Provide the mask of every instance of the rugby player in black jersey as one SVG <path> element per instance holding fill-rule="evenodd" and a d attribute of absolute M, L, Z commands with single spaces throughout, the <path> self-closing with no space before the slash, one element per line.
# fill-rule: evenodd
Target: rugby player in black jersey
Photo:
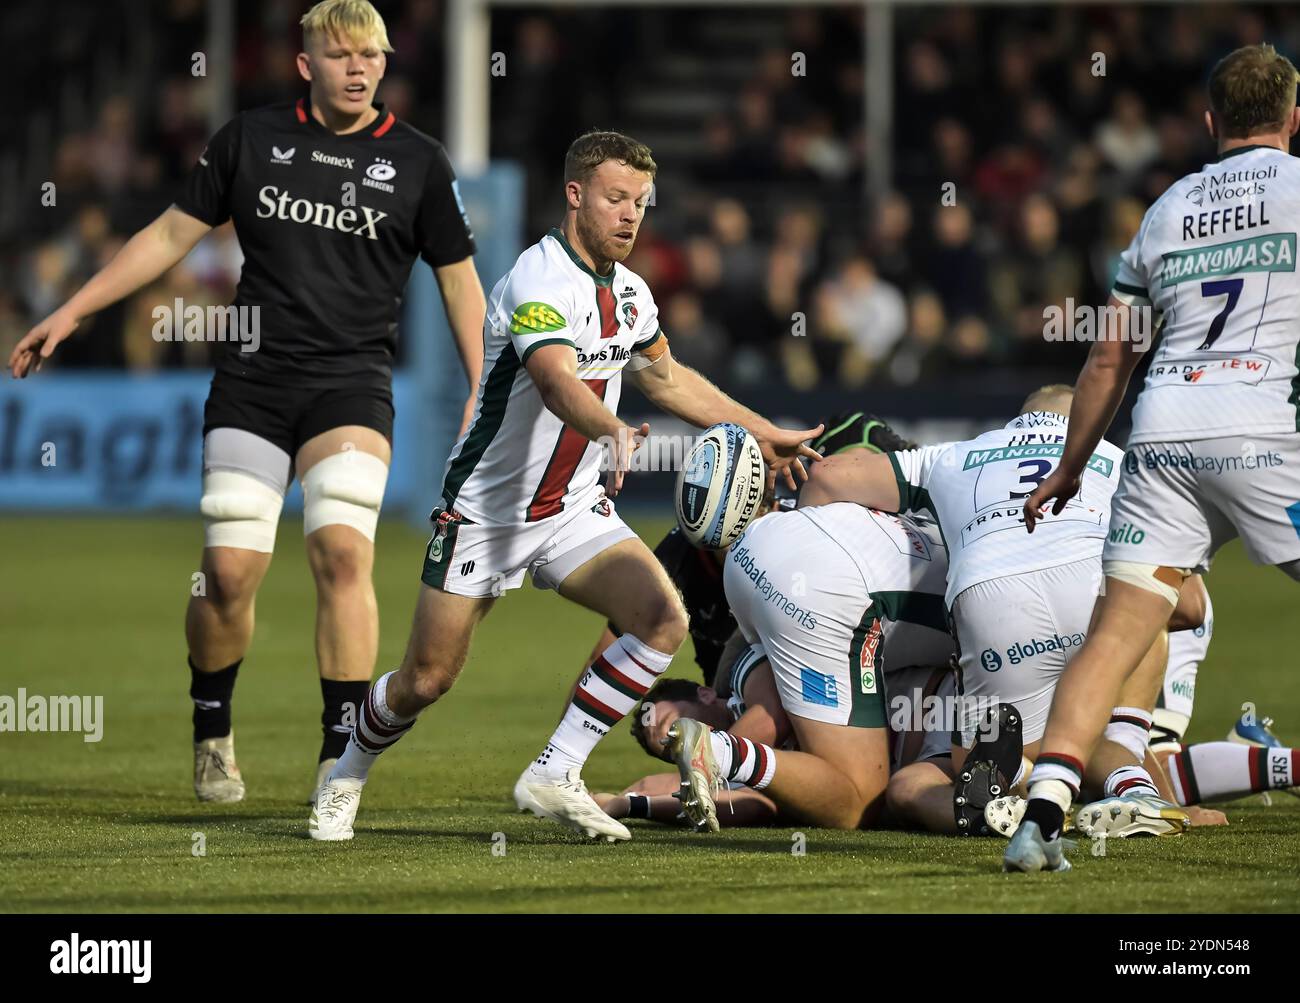
<path fill-rule="evenodd" d="M 115 258 L 66 303 L 23 337 L 8 361 L 13 377 L 29 376 L 86 317 L 142 288 L 179 262 L 210 229 L 232 219 L 245 258 L 230 324 L 205 332 L 217 351 L 216 371 L 205 408 L 202 497 L 204 594 L 191 597 L 185 620 L 194 711 L 195 792 L 201 801 L 240 801 L 246 790 L 234 756 L 231 705 L 236 674 L 252 640 L 255 595 L 270 563 L 283 498 L 295 475 L 303 485 L 306 547 L 317 590 L 316 650 L 325 707 L 317 783 L 342 751 L 366 692 L 377 652 L 378 618 L 371 576 L 374 534 L 390 461 L 393 420 L 391 373 L 402 292 L 417 255 L 433 267 L 473 400 L 481 369 L 485 298 L 473 264 L 474 239 L 444 147 L 372 101 L 391 50 L 383 20 L 367 0 L 323 0 L 302 17 L 304 48 L 296 63 L 309 92 L 295 101 L 241 113 L 215 134 L 173 205 L 129 241 Z"/>

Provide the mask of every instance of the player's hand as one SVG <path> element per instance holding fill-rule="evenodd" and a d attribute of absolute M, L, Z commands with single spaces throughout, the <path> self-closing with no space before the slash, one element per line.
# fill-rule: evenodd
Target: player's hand
<path fill-rule="evenodd" d="M 649 423 L 644 423 L 638 428 L 627 426 L 620 428 L 613 444 L 609 447 L 608 468 L 606 484 L 606 495 L 611 498 L 616 496 L 621 489 L 626 472 L 630 469 L 631 456 L 644 442 L 649 433 L 650 427 Z"/>
<path fill-rule="evenodd" d="M 1053 502 L 1051 511 L 1053 515 L 1059 515 L 1069 500 L 1077 494 L 1081 485 L 1081 475 L 1073 475 L 1058 466 L 1025 501 L 1023 509 L 1023 516 L 1027 531 L 1032 533 L 1038 520 L 1043 517 L 1043 510 L 1049 502 Z"/>
<path fill-rule="evenodd" d="M 1187 814 L 1192 826 L 1217 826 L 1230 824 L 1226 815 L 1220 811 L 1199 806 L 1185 806 L 1182 810 Z"/>
<path fill-rule="evenodd" d="M 815 429 L 795 430 L 781 429 L 769 423 L 767 428 L 753 432 L 770 470 L 782 475 L 788 487 L 797 491 L 796 473 L 800 481 L 807 481 L 808 475 L 802 461 L 803 457 L 814 462 L 823 457 L 806 442 L 821 435 L 825 426 L 821 423 Z"/>
<path fill-rule="evenodd" d="M 8 361 L 8 367 L 13 378 L 23 378 L 40 369 L 44 361 L 51 357 L 55 348 L 70 335 L 80 322 L 65 306 L 57 310 L 31 329 L 15 346 Z"/>

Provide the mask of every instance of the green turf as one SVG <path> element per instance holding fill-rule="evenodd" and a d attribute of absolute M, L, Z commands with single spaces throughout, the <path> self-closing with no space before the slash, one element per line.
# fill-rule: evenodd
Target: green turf
<path fill-rule="evenodd" d="M 200 530 L 191 520 L 9 518 L 0 522 L 5 547 L 0 572 L 0 693 L 103 694 L 106 731 L 97 745 L 70 734 L 0 734 L 0 910 L 9 911 L 622 911 L 659 914 L 674 911 L 1296 911 L 1300 904 L 1300 801 L 1280 794 L 1269 809 L 1253 799 L 1229 806 L 1230 828 L 1197 831 L 1182 839 L 1111 844 L 1106 859 L 1092 858 L 1083 844 L 1070 875 L 1009 876 L 999 873 L 1000 841 L 806 830 L 806 854 L 794 855 L 791 829 L 735 831 L 707 837 L 636 823 L 630 845 L 590 845 L 554 825 L 509 811 L 509 788 L 558 718 L 563 694 L 601 627 L 597 617 L 530 587 L 507 595 L 481 630 L 462 681 L 374 771 L 351 844 L 317 845 L 305 838 L 306 797 L 319 737 L 319 692 L 314 670 L 312 589 L 295 525 L 281 527 L 281 552 L 259 598 L 257 635 L 234 701 L 238 752 L 250 793 L 237 807 L 200 806 L 191 797 L 188 685 L 180 621 L 199 554 Z M 1300 634 L 1294 590 L 1276 571 L 1253 568 L 1235 545 L 1222 554 L 1210 578 L 1218 630 L 1199 687 L 1194 738 L 1221 738 L 1246 699 L 1278 718 L 1281 735 L 1300 736 L 1300 701 L 1293 660 Z M 405 526 L 386 522 L 380 533 L 376 578 L 383 623 L 380 666 L 395 665 L 405 643 L 423 540 Z M 617 789 L 653 767 L 619 726 L 597 751 L 584 774 L 593 789 Z M 194 833 L 205 834 L 206 856 L 193 856 Z M 677 671 L 691 669 L 689 649 L 678 656 Z M 663 523 L 640 523 L 649 537 L 663 531 Z"/>

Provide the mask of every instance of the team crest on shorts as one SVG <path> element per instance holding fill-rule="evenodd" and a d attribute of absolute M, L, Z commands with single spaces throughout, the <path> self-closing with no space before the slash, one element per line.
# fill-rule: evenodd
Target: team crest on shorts
<path fill-rule="evenodd" d="M 444 547 L 444 541 L 452 525 L 460 521 L 460 517 L 457 513 L 441 510 L 434 513 L 434 533 L 430 541 L 427 553 L 428 560 L 433 563 L 439 563 L 442 559 Z"/>

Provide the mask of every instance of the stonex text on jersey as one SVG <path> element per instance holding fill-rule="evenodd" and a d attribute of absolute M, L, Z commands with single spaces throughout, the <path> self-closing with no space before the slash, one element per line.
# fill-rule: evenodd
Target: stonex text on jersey
<path fill-rule="evenodd" d="M 1230 436 L 1293 433 L 1300 429 L 1300 331 L 1292 320 L 1300 311 L 1300 278 L 1296 273 L 1297 234 L 1300 230 L 1300 161 L 1275 147 L 1247 146 L 1228 151 L 1217 161 L 1175 183 L 1147 212 L 1136 236 L 1121 257 L 1111 294 L 1120 302 L 1151 311 L 1162 320 L 1161 335 L 1134 411 L 1130 444 L 1197 440 Z"/>
<path fill-rule="evenodd" d="M 217 373 L 251 383 L 316 387 L 389 388 L 402 294 L 417 256 L 436 269 L 471 258 L 476 248 L 451 166 L 441 143 L 404 123 L 377 104 L 375 121 L 354 133 L 335 135 L 311 115 L 306 99 L 239 113 L 213 136 L 174 203 L 178 209 L 214 227 L 232 220 L 244 257 L 234 305 L 259 307 L 262 340 L 258 351 L 239 353 L 237 344 L 218 352 Z"/>

